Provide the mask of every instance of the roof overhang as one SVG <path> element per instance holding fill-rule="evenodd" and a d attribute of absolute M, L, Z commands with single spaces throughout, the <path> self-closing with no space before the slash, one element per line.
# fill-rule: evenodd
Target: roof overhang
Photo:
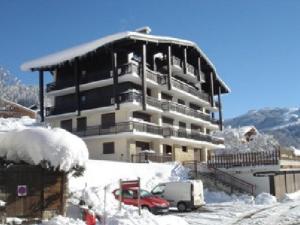
<path fill-rule="evenodd" d="M 65 63 L 69 61 L 73 61 L 75 58 L 82 57 L 89 53 L 93 52 L 100 48 L 113 43 L 120 40 L 124 39 L 128 39 L 137 40 L 156 43 L 165 43 L 171 44 L 182 45 L 195 48 L 211 67 L 216 75 L 216 78 L 220 83 L 223 88 L 225 93 L 229 93 L 231 90 L 219 76 L 214 65 L 202 50 L 198 46 L 196 43 L 187 40 L 170 37 L 153 35 L 136 32 L 127 31 L 107 36 L 99 39 L 70 48 L 62 51 L 29 61 L 21 65 L 21 70 L 24 71 L 47 70 L 51 67 L 57 66 Z"/>

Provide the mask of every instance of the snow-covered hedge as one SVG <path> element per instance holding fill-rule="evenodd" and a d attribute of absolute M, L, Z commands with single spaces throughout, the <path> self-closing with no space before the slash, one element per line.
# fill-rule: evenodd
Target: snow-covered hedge
<path fill-rule="evenodd" d="M 29 128 L 23 128 L 2 133 L 0 133 L 0 157 L 4 158 L 8 160 L 17 162 L 22 161 L 35 165 L 39 164 L 46 161 L 53 167 L 63 171 L 68 171 L 75 167 L 85 167 L 85 164 L 88 159 L 88 151 L 86 145 L 81 139 L 65 130 L 58 128 L 50 129 L 52 128 L 34 127 Z"/>

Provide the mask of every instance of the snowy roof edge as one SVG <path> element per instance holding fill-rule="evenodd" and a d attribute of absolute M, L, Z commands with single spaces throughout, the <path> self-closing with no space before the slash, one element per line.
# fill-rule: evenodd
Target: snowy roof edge
<path fill-rule="evenodd" d="M 51 54 L 26 62 L 21 65 L 21 71 L 30 71 L 33 69 L 46 67 L 55 65 L 60 64 L 69 60 L 73 60 L 74 58 L 82 56 L 90 52 L 94 51 L 100 47 L 115 41 L 123 39 L 128 38 L 139 40 L 144 40 L 154 42 L 165 42 L 184 45 L 190 46 L 196 48 L 205 59 L 210 65 L 213 69 L 218 79 L 222 85 L 226 88 L 228 92 L 231 92 L 230 88 L 227 85 L 219 76 L 214 65 L 207 56 L 198 46 L 196 43 L 187 40 L 164 36 L 160 36 L 140 33 L 138 32 L 128 31 L 114 34 L 89 42 L 67 49 Z"/>

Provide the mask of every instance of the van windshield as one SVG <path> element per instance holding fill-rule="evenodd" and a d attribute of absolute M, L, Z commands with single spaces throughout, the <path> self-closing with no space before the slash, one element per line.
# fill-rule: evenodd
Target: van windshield
<path fill-rule="evenodd" d="M 153 194 L 163 194 L 165 189 L 165 185 L 161 184 L 163 185 L 159 185 L 155 187 L 152 191 Z"/>

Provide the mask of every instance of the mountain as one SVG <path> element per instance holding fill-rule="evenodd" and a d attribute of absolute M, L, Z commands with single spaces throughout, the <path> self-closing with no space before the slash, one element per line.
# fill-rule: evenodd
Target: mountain
<path fill-rule="evenodd" d="M 261 132 L 273 135 L 277 139 L 281 145 L 289 147 L 289 146 L 293 146 L 300 149 L 300 108 L 266 108 L 258 110 L 252 110 L 242 115 L 225 121 L 225 126 L 230 126 L 234 128 L 245 126 L 253 125 Z"/>

